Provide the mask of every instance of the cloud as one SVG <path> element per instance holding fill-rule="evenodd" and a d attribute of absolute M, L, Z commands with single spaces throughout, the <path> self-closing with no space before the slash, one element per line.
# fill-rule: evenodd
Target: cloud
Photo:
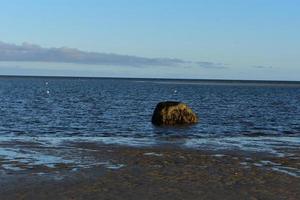
<path fill-rule="evenodd" d="M 144 67 L 150 66 L 181 67 L 191 67 L 214 68 L 224 68 L 224 64 L 210 62 L 190 61 L 174 58 L 149 58 L 136 56 L 124 55 L 109 53 L 103 53 L 82 51 L 77 49 L 64 47 L 58 48 L 44 48 L 38 45 L 26 43 L 19 45 L 0 42 L 0 61 L 15 61 L 38 62 L 48 62 L 71 63 L 83 64 L 98 65 L 107 65 L 121 66 Z"/>
<path fill-rule="evenodd" d="M 252 66 L 253 68 L 260 69 L 271 69 L 274 67 L 270 66 L 256 65 L 257 66 Z"/>

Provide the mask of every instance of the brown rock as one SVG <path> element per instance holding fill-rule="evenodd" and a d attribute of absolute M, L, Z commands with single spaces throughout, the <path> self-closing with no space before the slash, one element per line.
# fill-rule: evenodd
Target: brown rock
<path fill-rule="evenodd" d="M 162 102 L 158 103 L 154 111 L 152 118 L 152 123 L 155 125 L 182 125 L 193 124 L 198 122 L 198 118 L 196 114 L 185 104 L 180 102 L 168 101 L 164 102 Z"/>

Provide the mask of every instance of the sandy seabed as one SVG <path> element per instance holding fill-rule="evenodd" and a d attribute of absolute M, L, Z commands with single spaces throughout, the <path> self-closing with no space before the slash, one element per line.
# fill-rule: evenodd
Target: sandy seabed
<path fill-rule="evenodd" d="M 170 146 L 148 147 L 129 147 L 83 142 L 68 144 L 68 151 L 47 147 L 38 147 L 33 144 L 21 144 L 28 150 L 32 149 L 46 152 L 50 155 L 64 154 L 65 160 L 50 164 L 38 163 L 33 165 L 18 161 L 23 158 L 21 153 L 19 159 L 8 159 L 0 158 L 0 199 L 6 200 L 13 199 L 116 199 L 124 200 L 129 199 L 170 199 L 174 200 L 179 199 L 262 199 L 266 200 L 285 199 L 297 200 L 300 196 L 300 151 L 295 150 L 290 156 L 278 157 L 267 154 L 235 151 L 221 151 L 223 152 L 184 149 Z M 76 163 L 65 161 L 74 157 L 81 160 Z M 7 144 L 8 148 L 13 144 Z M 84 159 L 90 161 L 85 163 Z"/>

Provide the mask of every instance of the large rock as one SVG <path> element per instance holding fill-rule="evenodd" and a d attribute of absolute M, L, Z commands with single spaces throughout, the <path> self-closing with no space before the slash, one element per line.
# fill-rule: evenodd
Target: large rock
<path fill-rule="evenodd" d="M 158 103 L 154 111 L 152 118 L 152 123 L 155 125 L 180 125 L 193 124 L 198 122 L 198 118 L 196 114 L 185 104 L 180 102 L 168 101 L 164 102 L 162 102 Z"/>

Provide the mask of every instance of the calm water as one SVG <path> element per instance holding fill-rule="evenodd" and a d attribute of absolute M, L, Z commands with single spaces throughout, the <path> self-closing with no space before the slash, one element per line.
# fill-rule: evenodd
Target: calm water
<path fill-rule="evenodd" d="M 113 143 L 132 145 L 141 145 L 166 143 L 195 148 L 241 148 L 253 150 L 274 150 L 276 146 L 298 148 L 300 144 L 300 85 L 276 84 L 263 84 L 253 83 L 249 85 L 237 83 L 182 81 L 107 79 L 61 78 L 34 78 L 0 77 L 0 135 L 3 141 L 20 139 L 29 140 L 33 138 L 59 140 L 59 139 L 70 140 L 75 139 L 96 140 Z M 200 116 L 200 123 L 191 127 L 161 128 L 153 126 L 150 121 L 152 113 L 157 103 L 166 100 L 176 100 L 185 102 Z"/>

